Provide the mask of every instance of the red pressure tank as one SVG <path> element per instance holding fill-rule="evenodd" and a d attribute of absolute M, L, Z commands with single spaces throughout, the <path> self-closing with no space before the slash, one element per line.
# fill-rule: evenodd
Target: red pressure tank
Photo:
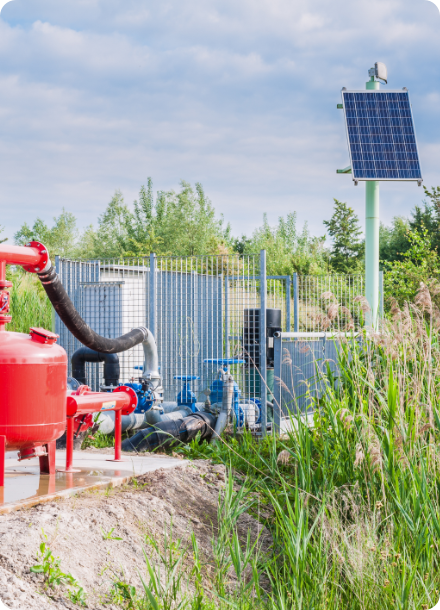
<path fill-rule="evenodd" d="M 57 335 L 44 329 L 32 328 L 29 335 L 4 331 L 0 332 L 0 436 L 6 436 L 6 449 L 19 451 L 23 457 L 31 457 L 33 447 L 44 445 L 61 437 L 66 427 L 67 355 L 63 348 L 56 344 Z"/>

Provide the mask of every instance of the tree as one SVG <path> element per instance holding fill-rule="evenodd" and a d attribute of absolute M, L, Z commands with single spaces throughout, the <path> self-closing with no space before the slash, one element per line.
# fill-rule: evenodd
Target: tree
<path fill-rule="evenodd" d="M 245 234 L 242 234 L 240 238 L 234 238 L 232 243 L 233 251 L 239 254 L 244 254 L 251 251 L 252 245 L 252 238 L 247 237 Z"/>
<path fill-rule="evenodd" d="M 426 235 L 430 240 L 432 249 L 440 250 L 440 187 L 432 187 L 431 191 L 424 187 L 424 191 L 429 201 L 423 201 L 423 208 L 415 205 L 415 209 L 412 213 L 412 217 L 409 222 L 409 226 L 412 231 L 422 232 L 426 231 Z"/>
<path fill-rule="evenodd" d="M 430 286 L 431 280 L 438 280 L 440 277 L 440 266 L 437 251 L 431 248 L 431 240 L 427 230 L 423 229 L 421 232 L 414 230 L 408 232 L 409 249 L 403 255 L 403 261 L 397 260 L 384 263 L 385 271 L 384 275 L 385 285 L 385 298 L 395 298 L 401 307 L 405 301 L 412 302 L 420 288 L 420 283 Z"/>
<path fill-rule="evenodd" d="M 3 243 L 9 239 L 7 238 L 2 239 L 0 240 L 0 244 Z M 3 231 L 4 233 L 4 226 L 3 228 L 0 224 L 0 235 Z"/>
<path fill-rule="evenodd" d="M 40 218 L 36 219 L 32 227 L 29 227 L 25 222 L 20 229 L 14 236 L 15 243 L 22 246 L 30 241 L 37 241 L 41 242 L 48 248 L 49 254 L 52 259 L 57 255 L 65 257 L 75 257 L 77 253 L 76 246 L 78 235 L 75 216 L 63 208 L 61 214 L 57 217 L 53 218 L 54 224 L 51 228 Z"/>
<path fill-rule="evenodd" d="M 236 240 L 234 244 L 235 251 L 246 254 L 257 254 L 261 249 L 265 249 L 267 253 L 267 271 L 269 275 L 290 275 L 295 272 L 303 274 L 317 274 L 324 273 L 327 268 L 327 253 L 324 247 L 324 238 L 317 238 L 310 235 L 307 224 L 303 226 L 302 230 L 298 230 L 296 213 L 289 213 L 285 218 L 279 217 L 277 225 L 271 227 L 265 214 L 263 218 L 263 224 L 253 232 L 252 238 L 248 238 L 243 235 L 240 240 Z"/>
<path fill-rule="evenodd" d="M 127 232 L 125 248 L 127 249 L 126 254 L 130 256 L 142 256 L 158 250 L 163 240 L 155 235 L 155 221 L 154 212 L 155 208 L 153 190 L 152 179 L 148 178 L 147 183 L 147 187 L 142 186 L 139 194 L 139 201 L 134 200 L 134 214 L 126 217 L 126 223 L 125 227 Z"/>
<path fill-rule="evenodd" d="M 153 252 L 162 255 L 169 254 L 181 256 L 225 253 L 231 241 L 229 226 L 224 227 L 223 217 L 216 218 L 214 207 L 205 194 L 202 185 L 197 183 L 194 190 L 188 183 L 182 181 L 180 192 L 159 192 L 154 202 L 152 179 L 148 178 L 146 187 L 142 185 L 138 199 L 134 203 L 132 212 L 126 205 L 121 192 L 117 190 L 102 216 L 98 220 L 98 227 L 96 231 L 89 227 L 81 239 L 82 253 L 87 252 L 87 258 L 99 258 L 129 256 L 146 256 Z"/>
<path fill-rule="evenodd" d="M 130 222 L 132 218 L 132 214 L 126 205 L 121 192 L 116 190 L 105 211 L 98 219 L 98 227 L 96 232 L 89 228 L 83 236 L 83 245 L 87 244 L 87 248 L 83 247 L 84 252 L 88 252 L 87 258 L 117 258 L 125 255 L 128 237 L 127 232 L 127 226 Z"/>
<path fill-rule="evenodd" d="M 157 200 L 154 220 L 155 234 L 163 240 L 163 253 L 170 252 L 174 255 L 182 256 L 204 254 L 218 254 L 227 252 L 231 242 L 230 229 L 229 225 L 224 226 L 223 216 L 216 218 L 215 209 L 200 183 L 196 183 L 194 190 L 189 183 L 182 181 L 180 192 L 169 191 L 160 193 Z"/>
<path fill-rule="evenodd" d="M 404 254 L 410 247 L 410 243 L 408 237 L 410 226 L 408 219 L 401 217 L 394 217 L 390 226 L 386 226 L 381 223 L 379 232 L 380 248 L 380 252 L 379 256 L 382 263 L 386 261 L 391 262 L 397 260 L 403 260 Z"/>
<path fill-rule="evenodd" d="M 353 209 L 349 207 L 346 203 L 334 199 L 335 204 L 332 218 L 328 221 L 323 221 L 333 241 L 333 246 L 331 251 L 330 262 L 334 270 L 339 273 L 356 273 L 360 270 L 363 253 L 363 243 L 359 238 L 361 231 L 359 224 L 359 220 Z"/>

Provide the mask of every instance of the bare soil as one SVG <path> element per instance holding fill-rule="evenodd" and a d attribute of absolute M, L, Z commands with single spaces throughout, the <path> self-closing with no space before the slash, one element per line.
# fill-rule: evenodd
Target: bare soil
<path fill-rule="evenodd" d="M 182 465 L 172 469 L 160 469 L 138 478 L 127 486 L 104 492 L 86 492 L 73 497 L 0 516 L 0 607 L 28 610 L 79 608 L 68 601 L 64 587 L 54 591 L 44 586 L 43 575 L 31 573 L 30 568 L 38 563 L 37 554 L 41 541 L 46 541 L 55 556 L 60 558 L 62 572 L 71 574 L 80 582 L 87 594 L 87 608 L 116 610 L 110 602 L 109 594 L 115 577 L 120 576 L 128 583 L 140 586 L 139 573 L 146 574 L 143 550 L 157 563 L 157 558 L 146 540 L 146 534 L 159 541 L 171 531 L 174 540 L 182 540 L 184 545 L 190 546 L 191 534 L 195 534 L 202 556 L 208 563 L 212 553 L 212 539 L 217 529 L 217 514 L 219 494 L 224 486 L 225 468 L 203 460 L 191 461 L 183 460 Z M 238 533 L 245 538 L 249 529 L 253 540 L 261 533 L 261 541 L 264 546 L 270 545 L 270 537 L 261 524 L 245 512 L 238 520 Z M 113 527 L 112 536 L 122 540 L 106 539 Z"/>

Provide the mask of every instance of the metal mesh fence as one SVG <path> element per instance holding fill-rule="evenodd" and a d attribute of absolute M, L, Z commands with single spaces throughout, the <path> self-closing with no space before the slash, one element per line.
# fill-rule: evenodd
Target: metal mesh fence
<path fill-rule="evenodd" d="M 316 406 L 317 401 L 325 390 L 325 381 L 328 367 L 337 376 L 338 367 L 337 363 L 339 340 L 331 338 L 327 338 L 326 333 L 318 333 L 322 336 L 312 337 L 304 333 L 298 333 L 300 337 L 292 338 L 279 337 L 275 339 L 275 399 L 281 410 L 281 417 L 288 416 L 289 412 L 298 413 L 303 413 Z"/>
<path fill-rule="evenodd" d="M 266 303 L 267 308 L 281 309 L 282 317 L 282 328 L 289 332 L 291 331 L 292 317 L 292 313 L 294 310 L 294 302 L 292 296 L 292 281 L 291 276 L 268 276 L 266 286 L 267 284 L 266 291 L 267 292 Z"/>
<path fill-rule="evenodd" d="M 166 401 L 174 401 L 184 382 L 181 377 L 193 377 L 189 383 L 199 402 L 205 401 L 207 393 L 222 364 L 212 361 L 231 357 L 235 362 L 228 366 L 240 389 L 242 398 L 252 396 L 256 399 L 261 392 L 258 371 L 253 371 L 254 380 L 250 380 L 249 367 L 245 366 L 243 339 L 245 311 L 260 308 L 260 273 L 258 256 L 153 257 L 145 258 L 86 262 L 57 259 L 57 271 L 68 293 L 82 317 L 96 332 L 112 339 L 138 326 L 147 326 L 156 337 Z M 142 345 L 120 354 L 121 382 L 133 381 L 140 377 L 143 360 Z M 55 331 L 60 335 L 60 343 L 68 353 L 69 375 L 71 371 L 71 356 L 80 345 L 56 315 Z M 89 385 L 96 391 L 103 382 L 103 363 L 87 363 L 86 372 Z M 282 300 L 280 289 L 274 289 L 272 302 Z"/>
<path fill-rule="evenodd" d="M 313 276 L 307 275 L 303 276 L 299 275 L 293 280 L 297 282 L 297 306 L 295 332 L 315 332 L 333 330 L 341 332 L 352 329 L 357 330 L 363 325 L 361 306 L 354 301 L 356 297 L 364 295 L 364 275 L 336 275 Z M 337 314 L 333 319 L 329 319 L 328 312 L 332 304 L 339 305 Z"/>
<path fill-rule="evenodd" d="M 56 267 L 61 280 L 66 290 L 80 314 L 90 327 L 98 333 L 109 338 L 115 338 L 138 326 L 148 326 L 149 318 L 149 259 L 147 258 L 83 262 L 57 258 Z M 137 346 L 119 355 L 121 374 L 121 381 L 129 381 L 135 374 L 135 367 L 143 364 L 143 346 Z M 81 345 L 66 328 L 56 315 L 55 330 L 60 336 L 60 343 L 67 351 L 69 367 L 69 374 L 71 374 L 71 358 L 74 352 Z M 86 374 L 90 387 L 97 391 L 103 382 L 103 364 L 86 363 Z"/>
<path fill-rule="evenodd" d="M 154 334 L 157 342 L 165 401 L 175 401 L 186 380 L 199 402 L 204 402 L 221 365 L 220 359 L 230 359 L 229 368 L 239 388 L 241 401 L 272 402 L 278 392 L 284 415 L 291 409 L 302 411 L 307 410 L 322 389 L 316 375 L 317 369 L 325 362 L 336 363 L 336 343 L 326 338 L 283 340 L 282 355 L 278 354 L 278 366 L 274 361 L 274 346 L 273 333 L 262 343 L 261 306 L 275 313 L 281 331 L 318 332 L 324 330 L 339 332 L 346 330 L 350 320 L 355 331 L 362 325 L 360 309 L 353 299 L 364 292 L 363 276 L 264 276 L 261 256 L 231 256 L 151 257 L 83 262 L 57 258 L 57 271 L 64 286 L 82 317 L 97 333 L 110 338 L 115 338 L 138 326 L 147 326 Z M 121 382 L 137 381 L 140 376 L 144 357 L 141 345 L 120 354 Z M 67 351 L 70 371 L 72 354 L 80 345 L 56 315 L 55 331 L 60 335 L 60 343 Z M 96 391 L 103 382 L 103 364 L 90 363 L 85 366 L 88 383 Z M 335 303 L 346 308 L 333 319 L 330 328 L 325 327 L 329 303 Z"/>
<path fill-rule="evenodd" d="M 200 402 L 204 402 L 211 384 L 221 365 L 213 360 L 228 358 L 238 361 L 243 360 L 243 323 L 245 308 L 260 306 L 258 256 L 210 256 L 180 258 L 160 257 L 156 259 L 155 285 L 156 321 L 150 320 L 150 326 L 155 327 L 166 400 L 174 400 L 184 383 L 181 377 L 192 376 L 191 387 Z M 243 362 L 228 365 L 243 395 L 246 391 Z"/>
<path fill-rule="evenodd" d="M 342 342 L 347 343 L 362 341 L 362 333 L 305 332 L 281 333 L 275 337 L 275 356 L 274 360 L 275 390 L 275 425 L 279 427 L 282 417 L 288 417 L 290 413 L 299 414 L 310 413 L 316 408 L 327 391 L 331 376 L 337 382 L 340 372 L 338 360 Z"/>

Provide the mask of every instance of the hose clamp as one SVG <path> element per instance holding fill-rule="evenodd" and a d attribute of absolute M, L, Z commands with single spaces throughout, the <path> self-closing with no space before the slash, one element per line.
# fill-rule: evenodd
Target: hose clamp
<path fill-rule="evenodd" d="M 59 279 L 58 276 L 54 268 L 51 266 L 49 269 L 44 272 L 38 273 L 39 278 L 42 284 L 47 285 L 52 284 L 60 280 Z"/>
<path fill-rule="evenodd" d="M 138 327 L 131 329 L 134 330 L 141 330 L 143 332 L 144 336 L 144 340 L 146 340 L 150 331 L 149 330 L 148 328 L 141 326 L 142 327 Z"/>

